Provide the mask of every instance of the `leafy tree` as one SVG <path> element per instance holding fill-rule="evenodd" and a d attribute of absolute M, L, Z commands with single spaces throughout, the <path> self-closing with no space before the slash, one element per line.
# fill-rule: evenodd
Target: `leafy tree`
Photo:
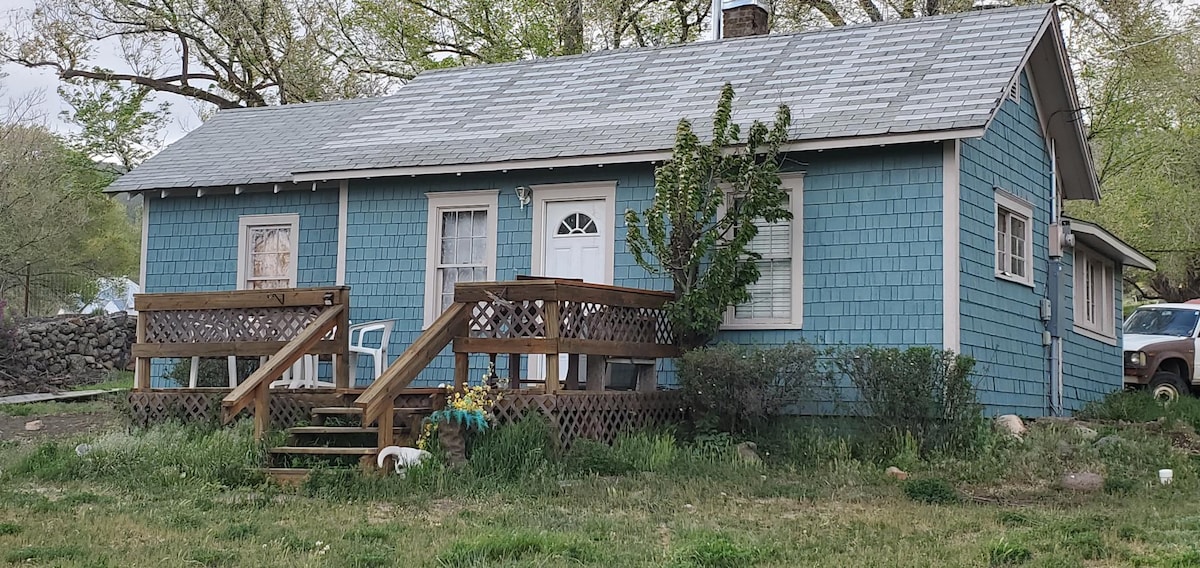
<path fill-rule="evenodd" d="M 728 83 L 723 87 L 713 120 L 712 140 L 702 144 L 687 118 L 678 123 L 672 159 L 655 170 L 655 194 L 651 206 L 641 214 L 629 209 L 625 214 L 628 227 L 628 246 L 638 264 L 652 273 L 669 275 L 674 285 L 675 299 L 667 306 L 678 344 L 686 350 L 705 345 L 716 335 L 727 308 L 749 300 L 748 286 L 758 280 L 760 255 L 747 247 L 758 231 L 756 224 L 760 219 L 770 223 L 791 219 L 786 192 L 780 186 L 778 152 L 786 139 L 791 120 L 789 107 L 781 105 L 771 126 L 754 120 L 743 143 L 739 126 L 731 121 L 734 90 Z"/>
<path fill-rule="evenodd" d="M 65 118 L 81 127 L 81 132 L 72 135 L 70 140 L 73 147 L 86 155 L 103 160 L 115 160 L 123 171 L 128 171 L 162 147 L 161 133 L 166 124 L 168 109 L 166 103 L 160 103 L 150 111 L 146 109 L 151 90 L 143 86 L 125 87 L 116 82 L 86 82 L 71 80 L 59 88 L 59 94 L 72 110 L 61 113 Z"/>
<path fill-rule="evenodd" d="M 1194 13 L 1177 13 L 1169 3 L 1122 0 L 1101 4 L 1101 9 L 1091 13 L 1092 32 L 1081 47 L 1084 64 L 1079 76 L 1082 94 L 1089 109 L 1090 136 L 1104 195 L 1099 204 L 1071 204 L 1070 214 L 1098 222 L 1158 261 L 1157 272 L 1126 275 L 1126 281 L 1145 298 L 1183 301 L 1200 297 L 1200 202 L 1200 100 L 1200 68 L 1196 68 L 1196 53 L 1200 52 L 1200 21 Z"/>
<path fill-rule="evenodd" d="M 0 122 L 0 301 L 8 300 L 10 305 L 19 305 L 27 269 L 32 273 L 33 298 L 56 298 L 64 301 L 71 295 L 87 291 L 99 277 L 132 275 L 138 270 L 138 232 L 125 216 L 124 208 L 101 193 L 114 177 L 110 171 L 99 167 L 86 155 L 70 148 L 43 127 L 10 119 Z"/>

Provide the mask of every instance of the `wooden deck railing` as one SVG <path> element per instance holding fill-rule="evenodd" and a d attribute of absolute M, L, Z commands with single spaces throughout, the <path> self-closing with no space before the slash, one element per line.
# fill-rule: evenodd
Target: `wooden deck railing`
<path fill-rule="evenodd" d="M 254 382 L 268 384 L 304 354 L 333 355 L 336 362 L 333 370 L 335 387 L 349 388 L 349 287 L 314 288 L 190 293 L 140 294 L 135 296 L 135 306 L 139 313 L 136 344 L 131 348 L 135 361 L 135 390 L 149 390 L 152 358 L 273 357 L 253 378 L 261 373 L 264 378 Z M 226 405 L 245 407 L 252 399 L 244 398 L 244 389 Z"/>
<path fill-rule="evenodd" d="M 223 398 L 223 423 L 230 423 L 239 412 L 253 402 L 254 410 L 255 436 L 260 438 L 268 429 L 270 417 L 269 395 L 271 382 L 281 377 L 284 371 L 290 368 L 303 356 L 310 353 L 319 341 L 338 325 L 340 319 L 347 311 L 345 305 L 336 305 L 327 308 L 310 324 L 231 392 Z"/>
<path fill-rule="evenodd" d="M 454 303 L 400 355 L 356 400 L 355 404 L 363 409 L 363 426 L 379 421 L 380 448 L 390 445 L 394 404 L 396 399 L 411 383 L 464 328 L 470 307 L 465 304 Z"/>
<path fill-rule="evenodd" d="M 472 306 L 468 330 L 454 341 L 454 353 L 464 356 L 469 353 L 510 354 L 510 376 L 516 377 L 517 357 L 521 354 L 546 354 L 547 377 L 559 377 L 559 354 L 651 359 L 677 356 L 679 351 L 673 342 L 673 332 L 664 308 L 674 297 L 671 293 L 555 279 L 457 284 L 454 301 Z M 548 391 L 557 390 L 558 380 L 546 382 Z M 571 369 L 567 372 L 569 381 L 577 370 Z"/>

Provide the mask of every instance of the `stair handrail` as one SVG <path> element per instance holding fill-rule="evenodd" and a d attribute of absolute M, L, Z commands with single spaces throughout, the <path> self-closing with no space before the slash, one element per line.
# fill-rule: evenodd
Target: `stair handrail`
<path fill-rule="evenodd" d="M 467 321 L 474 304 L 460 303 L 453 303 L 356 399 L 355 404 L 363 410 L 362 425 L 367 426 L 382 418 L 394 408 L 396 398 L 439 354 L 448 345 L 461 333 L 465 332 Z M 381 440 L 383 429 L 387 425 L 380 423 Z"/>
<path fill-rule="evenodd" d="M 346 305 L 335 305 L 324 310 L 298 334 L 262 365 L 243 382 L 223 398 L 223 423 L 228 424 L 245 408 L 254 403 L 255 436 L 260 439 L 269 427 L 269 390 L 270 383 L 281 377 L 284 371 L 290 368 L 324 338 L 339 322 L 339 317 L 346 308 Z"/>

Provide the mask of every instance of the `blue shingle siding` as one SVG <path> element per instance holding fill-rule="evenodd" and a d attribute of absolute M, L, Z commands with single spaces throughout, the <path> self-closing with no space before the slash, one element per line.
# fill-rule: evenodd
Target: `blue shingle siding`
<path fill-rule="evenodd" d="M 1027 81 L 1022 77 L 1020 102 L 1007 100 L 982 139 L 968 140 L 963 143 L 961 158 L 961 304 L 962 352 L 977 359 L 979 399 L 993 412 L 1040 416 L 1047 412 L 1049 379 L 1046 349 L 1042 345 L 1042 333 L 1045 328 L 1039 317 L 1039 300 L 1046 296 L 1048 255 L 1047 234 L 1051 203 L 1051 167 Z M 1033 240 L 1033 288 L 995 277 L 995 187 L 999 187 L 1034 205 Z"/>
<path fill-rule="evenodd" d="M 298 285 L 303 287 L 333 285 L 336 278 L 338 191 L 316 191 L 290 191 L 279 193 L 248 193 L 241 195 L 211 195 L 203 197 L 170 197 L 163 199 L 146 196 L 149 202 L 145 293 L 167 292 L 236 290 L 239 216 L 298 213 L 300 227 L 297 272 Z M 152 371 L 152 387 L 166 386 L 160 377 L 172 363 L 155 359 Z"/>
<path fill-rule="evenodd" d="M 1063 403 L 1065 409 L 1072 412 L 1081 409 L 1087 402 L 1100 399 L 1107 394 L 1123 388 L 1123 355 L 1121 349 L 1123 333 L 1119 323 L 1115 327 L 1117 338 L 1114 346 L 1083 335 L 1074 330 L 1074 299 L 1073 256 L 1069 250 L 1064 256 L 1064 284 L 1067 300 L 1064 305 L 1067 315 L 1063 333 Z M 1114 318 L 1118 323 L 1122 318 L 1122 282 L 1120 278 L 1114 278 Z"/>
<path fill-rule="evenodd" d="M 667 281 L 653 278 L 635 264 L 625 245 L 625 225 L 621 215 L 627 207 L 643 208 L 653 193 L 653 168 L 649 164 L 520 172 L 434 176 L 351 181 L 348 198 L 347 261 L 346 283 L 352 288 L 352 321 L 397 318 L 388 356 L 394 359 L 422 332 L 423 320 L 428 212 L 426 193 L 499 189 L 497 220 L 497 280 L 508 280 L 531 272 L 532 208 L 521 208 L 514 191 L 515 186 L 596 181 L 617 181 L 614 284 L 665 290 Z M 453 380 L 453 362 L 448 347 L 413 384 L 427 387 Z M 470 376 L 477 377 L 486 370 L 486 357 L 473 357 Z M 502 360 L 498 365 L 503 373 L 508 362 Z M 670 377 L 669 369 L 664 368 L 664 375 Z"/>

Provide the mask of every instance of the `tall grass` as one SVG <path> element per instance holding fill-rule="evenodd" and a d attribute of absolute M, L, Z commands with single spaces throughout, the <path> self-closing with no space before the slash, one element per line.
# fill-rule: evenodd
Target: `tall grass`
<path fill-rule="evenodd" d="M 245 422 L 231 429 L 212 429 L 180 424 L 165 424 L 142 431 L 109 433 L 93 440 L 57 441 L 43 443 L 8 469 L 4 474 L 52 481 L 86 480 L 155 485 L 160 486 L 199 481 L 228 486 L 251 485 L 263 481 L 258 469 L 263 463 L 263 445 L 253 439 L 251 423 Z"/>

